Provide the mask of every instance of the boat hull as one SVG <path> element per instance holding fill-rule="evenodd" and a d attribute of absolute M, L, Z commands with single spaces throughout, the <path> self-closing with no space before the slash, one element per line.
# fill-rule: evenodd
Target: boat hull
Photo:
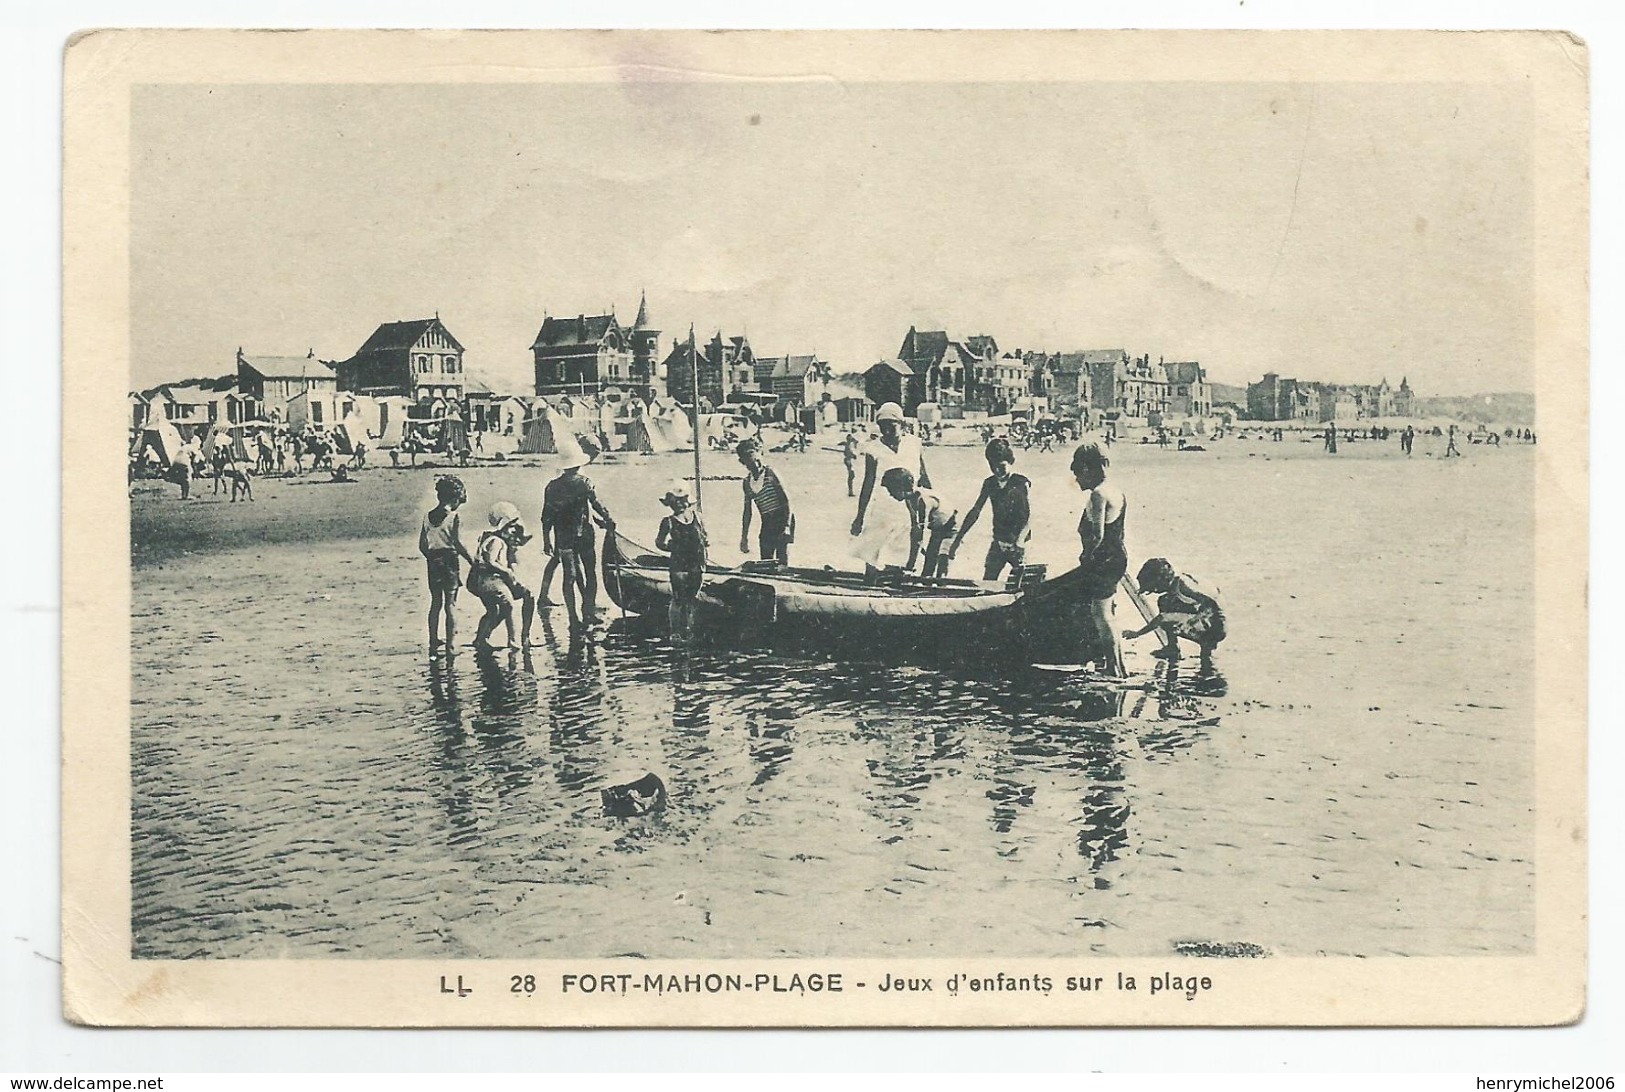
<path fill-rule="evenodd" d="M 843 659 L 913 662 L 1076 662 L 1083 658 L 1079 638 L 1088 604 L 1068 575 L 1017 590 L 958 581 L 933 587 L 922 580 L 895 587 L 865 581 L 854 573 L 805 574 L 713 568 L 707 571 L 696 606 L 696 637 L 716 644 L 836 653 Z M 607 541 L 603 559 L 603 581 L 607 594 L 625 612 L 641 616 L 657 627 L 666 625 L 671 598 L 669 574 L 657 556 L 626 557 Z"/>

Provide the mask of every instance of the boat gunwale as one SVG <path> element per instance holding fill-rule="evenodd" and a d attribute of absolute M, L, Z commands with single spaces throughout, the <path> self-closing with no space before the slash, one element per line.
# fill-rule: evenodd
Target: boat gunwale
<path fill-rule="evenodd" d="M 806 595 L 836 598 L 859 598 L 897 600 L 935 599 L 944 600 L 967 600 L 1009 597 L 1012 603 L 1031 588 L 1012 589 L 1000 583 L 967 581 L 953 584 L 928 584 L 925 578 L 916 577 L 910 584 L 863 583 L 863 574 L 833 570 L 829 581 L 820 580 L 816 575 L 802 576 L 781 572 L 763 572 L 708 565 L 704 572 L 705 582 L 733 580 L 769 584 Z M 657 574 L 663 578 L 669 571 L 666 566 L 623 562 L 607 562 L 606 567 L 636 574 Z"/>

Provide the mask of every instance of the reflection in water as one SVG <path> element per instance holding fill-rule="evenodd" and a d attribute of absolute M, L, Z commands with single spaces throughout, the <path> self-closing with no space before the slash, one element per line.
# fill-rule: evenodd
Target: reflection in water
<path fill-rule="evenodd" d="M 680 649 L 628 627 L 614 627 L 600 643 L 571 640 L 541 617 L 538 648 L 446 652 L 403 669 L 398 681 L 413 682 L 401 713 L 383 718 L 355 712 L 340 722 L 375 736 L 324 749 L 310 776 L 332 782 L 344 810 L 338 835 L 300 840 L 298 814 L 253 810 L 265 829 L 251 852 L 219 856 L 204 877 L 277 895 L 254 899 L 309 936 L 334 926 L 280 889 L 342 878 L 320 854 L 344 850 L 355 889 L 320 889 L 312 908 L 343 897 L 387 911 L 403 950 L 491 951 L 503 917 L 547 906 L 547 919 L 530 922 L 526 937 L 584 938 L 599 933 L 608 890 L 637 890 L 640 897 L 614 903 L 621 936 L 653 936 L 666 953 L 710 924 L 726 901 L 699 902 L 701 888 L 746 879 L 750 898 L 894 899 L 902 914 L 919 895 L 944 905 L 985 907 L 999 890 L 1049 891 L 1044 910 L 1062 931 L 1081 919 L 1066 900 L 1086 891 L 1123 889 L 1120 868 L 1136 840 L 1131 771 L 1135 763 L 1173 761 L 1201 744 L 1219 722 L 1215 704 L 1172 671 L 1130 688 L 1075 673 L 1035 671 L 979 676 L 698 648 Z M 169 820 L 170 798 L 149 792 L 138 800 L 137 822 L 186 833 L 142 860 L 139 944 L 147 955 L 195 954 L 200 937 L 183 922 L 220 904 L 219 887 L 146 894 L 207 856 L 211 823 Z M 256 936 L 215 913 L 221 951 L 255 950 Z M 293 752 L 279 728 L 268 727 L 260 745 Z M 225 802 L 193 805 L 191 815 L 224 814 Z M 236 780 L 223 780 L 215 795 L 228 801 Z M 141 741 L 151 751 L 167 738 L 152 732 Z M 751 932 L 735 932 L 729 943 L 750 944 Z M 342 932 L 328 950 L 349 950 Z"/>
<path fill-rule="evenodd" d="M 549 748 L 554 758 L 554 779 L 567 796 L 574 797 L 598 785 L 609 757 L 603 737 L 605 686 L 600 658 L 593 643 L 573 637 L 561 654 L 550 634 L 549 643 L 557 656 L 554 691 L 547 718 Z"/>
<path fill-rule="evenodd" d="M 453 657 L 436 655 L 430 659 L 428 679 L 436 747 L 432 763 L 441 783 L 441 800 L 451 831 L 450 843 L 455 846 L 475 842 L 478 836 L 469 766 L 469 749 L 455 664 Z"/>
<path fill-rule="evenodd" d="M 533 664 L 528 651 L 522 657 L 515 649 L 504 652 L 479 648 L 475 654 L 475 661 L 482 686 L 478 712 L 472 720 L 472 733 L 482 761 L 495 776 L 498 796 L 506 797 L 529 786 L 531 768 L 527 743 L 521 725 L 536 706 L 537 696 Z"/>

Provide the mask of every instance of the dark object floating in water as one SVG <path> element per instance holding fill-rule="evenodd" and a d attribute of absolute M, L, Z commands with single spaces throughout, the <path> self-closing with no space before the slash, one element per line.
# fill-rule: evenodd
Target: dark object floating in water
<path fill-rule="evenodd" d="M 1176 952 L 1182 955 L 1213 958 L 1266 958 L 1270 953 L 1262 946 L 1249 942 L 1220 942 L 1187 940 L 1173 942 L 1173 947 Z"/>
<path fill-rule="evenodd" d="M 602 789 L 600 794 L 604 810 L 610 817 L 621 818 L 634 817 L 665 809 L 667 798 L 667 790 L 662 780 L 656 774 L 650 773 L 635 781 Z"/>

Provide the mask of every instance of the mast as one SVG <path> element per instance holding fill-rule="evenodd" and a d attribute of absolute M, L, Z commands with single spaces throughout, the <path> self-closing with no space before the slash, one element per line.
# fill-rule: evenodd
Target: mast
<path fill-rule="evenodd" d="M 692 407 L 692 428 L 694 455 L 694 499 L 696 510 L 703 512 L 701 500 L 701 449 L 703 445 L 699 415 L 699 386 L 697 366 L 697 357 L 694 330 L 691 322 L 690 339 L 691 387 Z"/>

